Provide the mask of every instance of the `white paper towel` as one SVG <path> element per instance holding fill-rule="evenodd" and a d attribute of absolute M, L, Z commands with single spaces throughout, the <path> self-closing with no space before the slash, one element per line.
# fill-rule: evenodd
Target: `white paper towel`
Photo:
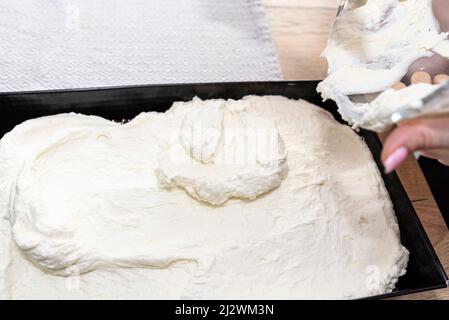
<path fill-rule="evenodd" d="M 274 80 L 281 80 L 281 71 L 262 5 L 258 0 L 0 0 L 0 91 L 15 91 L 148 84 Z"/>

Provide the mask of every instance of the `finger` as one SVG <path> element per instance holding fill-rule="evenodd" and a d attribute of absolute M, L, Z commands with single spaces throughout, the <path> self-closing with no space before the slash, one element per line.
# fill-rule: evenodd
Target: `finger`
<path fill-rule="evenodd" d="M 394 170 L 403 162 L 404 162 L 408 155 L 416 151 L 421 150 L 449 148 L 449 133 L 446 132 L 449 130 L 449 118 L 440 118 L 438 119 L 416 119 L 406 123 L 394 130 L 386 140 L 382 154 L 382 160 L 385 166 L 385 171 L 388 173 Z"/>
<path fill-rule="evenodd" d="M 400 147 L 406 147 L 409 153 L 421 150 L 448 148 L 449 146 L 449 117 L 440 117 L 438 118 L 427 118 L 415 119 L 401 123 L 399 127 L 393 130 L 385 142 L 383 152 L 383 159 L 394 151 Z"/>
<path fill-rule="evenodd" d="M 445 74 L 440 74 L 436 75 L 433 79 L 433 83 L 436 84 L 440 85 L 447 81 L 449 81 L 449 75 Z"/>
<path fill-rule="evenodd" d="M 411 84 L 417 84 L 421 83 L 432 84 L 432 78 L 430 74 L 424 71 L 418 71 L 414 73 L 413 74 L 411 77 L 411 81 L 410 79 Z"/>

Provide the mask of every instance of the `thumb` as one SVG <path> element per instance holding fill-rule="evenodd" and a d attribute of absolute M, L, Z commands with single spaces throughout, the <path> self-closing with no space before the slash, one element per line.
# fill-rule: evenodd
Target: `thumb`
<path fill-rule="evenodd" d="M 406 122 L 401 126 L 394 130 L 386 140 L 382 154 L 382 161 L 383 161 L 386 173 L 390 173 L 406 160 L 408 155 L 416 151 L 436 149 L 442 149 L 449 148 L 449 118 L 446 118 L 435 118 L 417 119 Z"/>

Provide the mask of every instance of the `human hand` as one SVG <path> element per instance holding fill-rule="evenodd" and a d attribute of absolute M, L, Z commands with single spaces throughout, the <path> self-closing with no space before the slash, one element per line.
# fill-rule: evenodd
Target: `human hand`
<path fill-rule="evenodd" d="M 403 123 L 391 133 L 385 142 L 382 157 L 386 173 L 390 173 L 403 163 L 410 154 L 417 152 L 421 155 L 438 160 L 445 165 L 449 165 L 449 115 L 431 118 L 424 118 L 411 120 Z M 407 84 L 415 82 L 426 82 L 431 83 L 434 78 L 434 83 L 439 82 L 435 77 L 440 74 L 449 74 L 449 60 L 437 55 L 432 57 L 420 59 L 411 66 L 404 82 Z M 433 0 L 433 7 L 436 18 L 439 20 L 442 31 L 449 32 L 449 0 Z"/>
<path fill-rule="evenodd" d="M 385 142 L 382 154 L 382 159 L 386 173 L 390 173 L 403 163 L 410 154 L 417 152 L 421 155 L 438 160 L 445 165 L 449 165 L 449 115 L 437 118 L 424 118 L 411 120 L 404 123 L 393 131 Z"/>

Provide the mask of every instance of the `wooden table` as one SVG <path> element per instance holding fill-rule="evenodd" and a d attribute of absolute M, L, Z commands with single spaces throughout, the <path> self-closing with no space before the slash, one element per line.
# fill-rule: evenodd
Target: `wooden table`
<path fill-rule="evenodd" d="M 312 80 L 323 79 L 326 74 L 327 66 L 325 60 L 319 56 L 325 46 L 335 17 L 339 0 L 262 0 L 265 6 L 275 41 L 283 72 L 284 78 L 288 80 Z M 447 272 L 449 273 L 449 232 L 417 162 L 413 159 L 409 159 L 405 165 L 398 171 L 399 175 L 435 249 Z M 449 299 L 449 289 L 416 294 L 398 298 L 399 299 Z"/>

